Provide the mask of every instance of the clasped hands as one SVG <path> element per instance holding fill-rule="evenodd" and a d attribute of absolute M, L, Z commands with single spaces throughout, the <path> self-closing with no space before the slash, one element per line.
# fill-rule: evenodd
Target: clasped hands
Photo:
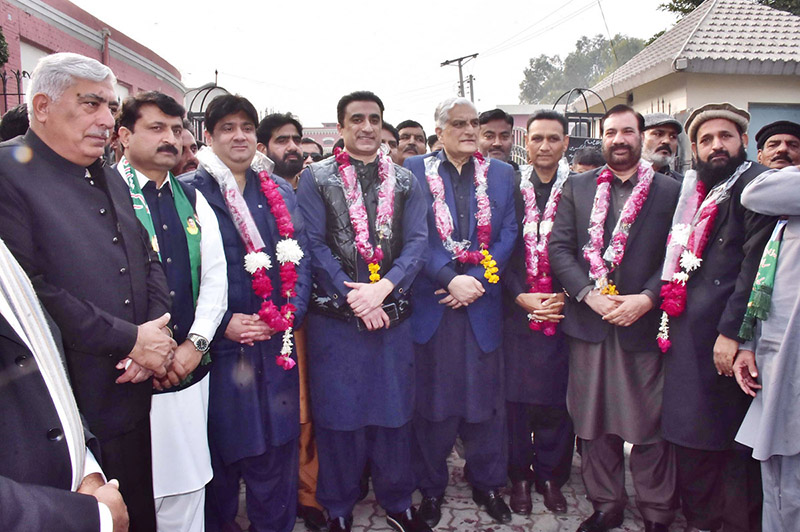
<path fill-rule="evenodd" d="M 464 274 L 457 275 L 451 280 L 446 289 L 439 289 L 435 291 L 435 295 L 445 295 L 439 300 L 439 304 L 444 304 L 451 308 L 455 309 L 467 306 L 475 301 L 485 293 L 485 289 L 480 281 L 472 276 Z"/>
<path fill-rule="evenodd" d="M 176 386 L 192 372 L 199 364 L 203 354 L 197 351 L 191 341 L 186 340 L 179 346 L 174 340 L 168 328 L 170 313 L 166 313 L 160 317 L 138 326 L 136 343 L 128 356 L 117 363 L 116 368 L 126 371 L 116 379 L 117 384 L 128 383 L 140 383 L 153 377 L 153 387 L 160 390 Z"/>
<path fill-rule="evenodd" d="M 615 326 L 627 327 L 636 322 L 640 317 L 653 308 L 654 304 L 650 297 L 645 294 L 611 295 L 607 295 L 601 294 L 598 290 L 594 289 L 585 296 L 584 300 L 588 306 L 605 320 Z"/>
<path fill-rule="evenodd" d="M 347 295 L 347 301 L 356 316 L 361 319 L 370 331 L 390 327 L 390 319 L 382 307 L 384 301 L 394 288 L 394 284 L 385 277 L 374 283 L 344 282 L 345 286 L 351 289 Z"/>
<path fill-rule="evenodd" d="M 516 297 L 515 302 L 527 312 L 530 316 L 539 321 L 556 323 L 562 320 L 564 316 L 561 312 L 565 304 L 565 296 L 563 292 L 557 293 L 521 293 Z"/>

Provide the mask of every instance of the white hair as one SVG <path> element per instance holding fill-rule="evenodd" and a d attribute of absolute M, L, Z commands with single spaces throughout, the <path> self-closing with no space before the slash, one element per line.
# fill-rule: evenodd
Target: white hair
<path fill-rule="evenodd" d="M 28 88 L 26 96 L 28 107 L 29 117 L 33 120 L 33 109 L 32 100 L 34 95 L 41 93 L 46 95 L 53 101 L 57 100 L 67 88 L 76 83 L 77 79 L 83 79 L 95 82 L 100 82 L 110 79 L 112 85 L 117 81 L 110 68 L 94 59 L 74 53 L 63 52 L 48 55 L 39 60 L 31 76 L 31 82 Z"/>
<path fill-rule="evenodd" d="M 468 105 L 477 115 L 477 109 L 474 104 L 470 100 L 463 97 L 451 97 L 441 102 L 436 108 L 434 116 L 436 127 L 444 128 L 449 118 L 450 111 L 457 105 Z"/>

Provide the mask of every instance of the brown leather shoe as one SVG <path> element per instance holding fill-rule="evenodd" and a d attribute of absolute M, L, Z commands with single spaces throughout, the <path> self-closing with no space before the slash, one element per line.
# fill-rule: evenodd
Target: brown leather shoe
<path fill-rule="evenodd" d="M 510 494 L 510 508 L 514 513 L 522 515 L 529 515 L 532 511 L 531 486 L 529 481 L 525 480 L 518 481 L 513 481 Z"/>
<path fill-rule="evenodd" d="M 567 509 L 567 502 L 559 487 L 555 485 L 552 481 L 546 481 L 542 484 L 537 483 L 536 488 L 537 492 L 543 495 L 544 503 L 547 509 L 554 513 L 561 514 L 565 513 Z"/>

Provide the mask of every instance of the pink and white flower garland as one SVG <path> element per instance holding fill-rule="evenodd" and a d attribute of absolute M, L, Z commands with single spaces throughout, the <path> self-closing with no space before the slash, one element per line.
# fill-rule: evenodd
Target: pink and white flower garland
<path fill-rule="evenodd" d="M 475 152 L 473 156 L 475 163 L 474 182 L 476 189 L 476 198 L 478 209 L 476 214 L 478 250 L 469 251 L 470 240 L 456 241 L 452 238 L 454 227 L 452 215 L 445 199 L 445 193 L 443 181 L 438 172 L 441 161 L 437 156 L 428 157 L 425 161 L 426 179 L 433 198 L 433 209 L 436 228 L 446 250 L 451 253 L 456 260 L 462 263 L 477 264 L 483 264 L 485 271 L 484 275 L 490 283 L 497 283 L 500 277 L 496 275 L 498 269 L 496 264 L 488 250 L 491 237 L 491 204 L 487 190 L 488 182 L 487 178 L 489 163 L 479 152 Z"/>
<path fill-rule="evenodd" d="M 631 228 L 647 198 L 654 174 L 651 163 L 641 160 L 637 169 L 638 181 L 623 208 L 605 252 L 601 253 L 606 220 L 610 203 L 611 182 L 615 176 L 607 166 L 597 176 L 597 188 L 590 216 L 590 223 L 588 228 L 589 240 L 583 248 L 583 254 L 590 266 L 589 277 L 595 281 L 595 287 L 605 294 L 618 294 L 616 286 L 608 281 L 608 276 L 622 261 Z"/>
<path fill-rule="evenodd" d="M 281 352 L 276 358 L 276 363 L 286 370 L 292 369 L 296 363 L 291 357 L 293 332 L 292 327 L 296 308 L 289 300 L 296 295 L 295 288 L 298 277 L 296 268 L 303 256 L 303 252 L 294 237 L 294 229 L 290 214 L 280 193 L 278 184 L 270 178 L 268 172 L 262 171 L 258 173 L 260 188 L 265 197 L 276 222 L 278 233 L 284 238 L 276 244 L 276 258 L 280 264 L 279 271 L 282 285 L 279 293 L 286 298 L 286 302 L 280 309 L 271 299 L 273 287 L 270 279 L 266 272 L 272 265 L 270 257 L 263 251 L 263 247 L 255 249 L 252 238 L 243 238 L 247 251 L 245 258 L 245 267 L 252 277 L 252 286 L 256 295 L 263 299 L 258 315 L 274 331 L 284 331 Z M 248 228 L 240 221 L 242 217 L 232 213 L 242 235 L 250 235 Z"/>
<path fill-rule="evenodd" d="M 537 205 L 535 190 L 530 178 L 533 166 L 524 167 L 520 184 L 520 190 L 524 203 L 523 236 L 527 281 L 530 293 L 552 293 L 553 287 L 550 263 L 547 248 L 550 238 L 556 213 L 563 189 L 563 185 L 569 174 L 569 166 L 564 158 L 559 163 L 557 174 L 543 213 L 540 213 Z M 528 317 L 530 330 L 540 330 L 547 336 L 555 335 L 557 324 L 552 322 L 542 322 L 529 313 Z"/>
<path fill-rule="evenodd" d="M 336 161 L 339 165 L 339 173 L 341 177 L 349 214 L 355 235 L 355 244 L 363 260 L 367 263 L 370 273 L 370 281 L 374 283 L 380 280 L 380 263 L 383 258 L 383 252 L 380 244 L 382 240 L 391 238 L 396 180 L 394 165 L 389 156 L 379 150 L 378 155 L 379 164 L 378 171 L 380 181 L 376 217 L 375 230 L 377 245 L 373 247 L 369 239 L 369 222 L 363 199 L 363 193 L 355 171 L 346 152 L 339 149 L 335 155 Z"/>

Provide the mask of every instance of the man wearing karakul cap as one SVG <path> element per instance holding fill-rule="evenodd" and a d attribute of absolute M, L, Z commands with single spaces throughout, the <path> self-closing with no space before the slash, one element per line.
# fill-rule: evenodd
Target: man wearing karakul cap
<path fill-rule="evenodd" d="M 696 170 L 687 172 L 670 234 L 662 279 L 667 282 L 662 289 L 662 318 L 658 341 L 665 354 L 665 376 L 662 415 L 663 437 L 675 446 L 677 462 L 677 486 L 689 530 L 719 530 L 723 523 L 747 530 L 757 529 L 760 518 L 760 478 L 756 463 L 745 453 L 735 449 L 734 437 L 750 402 L 749 398 L 740 392 L 732 376 L 732 362 L 741 341 L 739 332 L 762 251 L 774 225 L 774 218 L 757 214 L 742 207 L 741 196 L 744 186 L 765 170 L 764 166 L 746 160 L 748 113 L 728 103 L 703 105 L 689 116 L 685 128 L 692 144 Z"/>

